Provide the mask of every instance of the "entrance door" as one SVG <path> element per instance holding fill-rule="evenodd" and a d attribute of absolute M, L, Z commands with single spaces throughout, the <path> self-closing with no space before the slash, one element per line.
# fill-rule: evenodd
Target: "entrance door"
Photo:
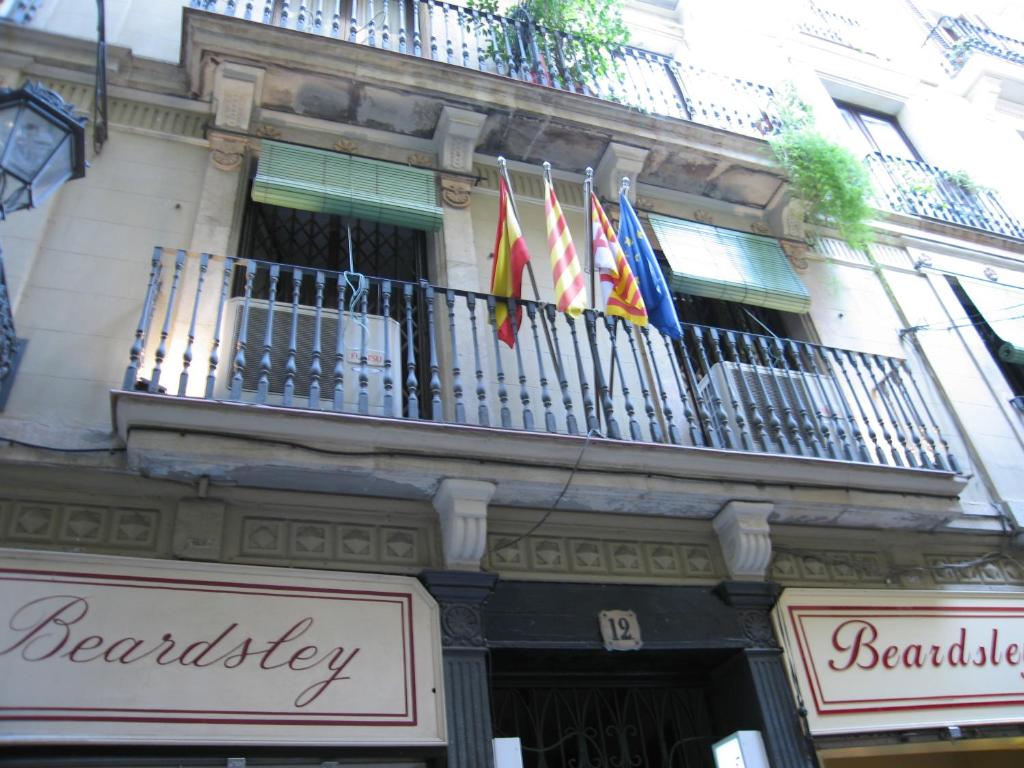
<path fill-rule="evenodd" d="M 536 658 L 530 660 L 529 669 L 519 665 L 523 658 L 517 653 L 515 659 L 496 651 L 493 655 L 492 694 L 494 737 L 518 737 L 522 744 L 524 768 L 714 768 L 710 746 L 714 740 L 706 687 L 703 682 L 663 668 L 660 672 L 644 668 L 640 657 L 611 657 L 607 654 L 582 660 L 580 654 L 551 653 L 538 666 Z"/>

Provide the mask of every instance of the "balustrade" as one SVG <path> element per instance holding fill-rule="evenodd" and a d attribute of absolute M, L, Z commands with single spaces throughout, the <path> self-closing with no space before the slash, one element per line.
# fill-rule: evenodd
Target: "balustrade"
<path fill-rule="evenodd" d="M 943 16 L 929 31 L 929 39 L 934 41 L 939 47 L 945 60 L 945 66 L 948 73 L 954 75 L 960 71 L 974 52 L 982 52 L 1018 64 L 1024 64 L 1024 40 L 997 33 L 985 26 L 974 23 L 962 17 Z"/>
<path fill-rule="evenodd" d="M 919 387 L 903 360 L 773 337 L 687 324 L 679 341 L 591 310 L 574 319 L 548 304 L 331 271 L 290 267 L 245 259 L 212 257 L 156 248 L 122 387 L 199 398 L 575 436 L 592 432 L 625 442 L 709 447 L 736 451 L 784 454 L 915 468 L 958 470 Z M 498 339 L 494 315 L 499 302 L 506 302 L 511 316 L 522 310 L 516 345 L 511 349 Z"/>
<path fill-rule="evenodd" d="M 194 8 L 451 64 L 535 85 L 605 99 L 650 114 L 685 119 L 757 137 L 775 131 L 779 122 L 771 103 L 772 90 L 764 85 L 714 74 L 693 66 L 680 66 L 670 57 L 626 45 L 597 51 L 571 35 L 533 23 L 525 13 L 506 17 L 438 0 L 318 0 L 303 2 L 276 0 L 243 3 L 232 0 L 190 0 Z"/>
<path fill-rule="evenodd" d="M 876 191 L 877 205 L 894 212 L 926 217 L 1009 237 L 1024 239 L 1024 225 L 1004 207 L 995 191 L 977 185 L 962 174 L 948 172 L 919 161 L 874 152 L 866 158 Z"/>

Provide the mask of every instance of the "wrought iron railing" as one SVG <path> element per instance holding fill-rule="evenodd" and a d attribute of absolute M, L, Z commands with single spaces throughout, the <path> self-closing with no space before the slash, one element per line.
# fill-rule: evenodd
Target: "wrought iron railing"
<path fill-rule="evenodd" d="M 797 29 L 802 33 L 854 49 L 861 49 L 865 40 L 865 36 L 859 20 L 854 16 L 827 8 L 811 0 L 807 0 L 803 10 L 802 16 L 797 23 Z"/>
<path fill-rule="evenodd" d="M 931 407 L 903 360 L 774 337 L 686 324 L 679 340 L 589 311 L 577 319 L 555 311 L 552 304 L 502 299 L 487 294 L 232 258 L 156 250 L 123 384 L 124 389 L 200 398 L 557 434 L 597 433 L 616 440 L 817 457 L 884 465 L 957 470 L 956 464 L 936 426 Z M 514 348 L 498 340 L 494 319 L 500 302 L 523 317 Z"/>
<path fill-rule="evenodd" d="M 895 212 L 925 217 L 1018 239 L 1024 239 L 1024 225 L 1005 208 L 996 192 L 976 184 L 962 172 L 952 173 L 918 161 L 875 152 L 866 159 L 876 191 L 878 205 Z"/>
<path fill-rule="evenodd" d="M 940 47 L 945 60 L 945 66 L 949 74 L 954 75 L 960 71 L 974 52 L 982 52 L 1018 64 L 1024 64 L 1024 40 L 1000 34 L 982 25 L 976 24 L 962 17 L 943 16 L 932 28 L 928 37 Z"/>
<path fill-rule="evenodd" d="M 477 9 L 438 0 L 318 0 L 295 2 L 286 0 L 192 0 L 190 7 L 463 67 L 532 84 L 613 101 L 646 113 L 684 119 L 758 137 L 774 132 L 779 125 L 770 87 L 679 64 L 671 57 L 629 46 L 617 46 L 597 55 L 574 36 L 533 23 L 525 14 L 513 18 L 482 12 Z"/>
<path fill-rule="evenodd" d="M 19 342 L 16 335 L 14 323 L 12 302 L 8 291 L 3 267 L 2 256 L 0 256 L 0 407 L 2 407 L 2 394 L 9 383 L 8 379 L 13 376 L 19 349 Z"/>
<path fill-rule="evenodd" d="M 5 18 L 20 24 L 28 24 L 32 22 L 41 5 L 43 0 L 10 0 L 6 4 L 0 0 L 0 18 Z"/>

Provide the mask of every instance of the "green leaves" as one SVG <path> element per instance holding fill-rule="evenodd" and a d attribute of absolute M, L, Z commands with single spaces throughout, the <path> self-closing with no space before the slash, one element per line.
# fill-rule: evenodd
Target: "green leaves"
<path fill-rule="evenodd" d="M 550 32 L 561 32 L 571 36 L 562 51 L 571 69 L 581 75 L 600 77 L 617 73 L 610 54 L 611 49 L 628 43 L 630 33 L 622 19 L 623 0 L 522 0 L 507 9 L 504 15 L 512 20 L 535 23 Z M 500 14 L 499 0 L 469 0 L 467 6 L 485 13 Z M 515 50 L 514 46 L 506 47 L 500 43 L 497 50 Z"/>
<path fill-rule="evenodd" d="M 816 128 L 812 110 L 795 95 L 790 87 L 780 97 L 779 112 L 783 122 L 782 130 L 769 140 L 775 156 L 787 171 L 794 194 L 807 204 L 810 216 L 836 227 L 842 236 L 852 247 L 863 250 L 871 243 L 872 234 L 868 224 L 873 212 L 869 202 L 871 195 L 870 177 L 863 163 L 850 151 L 826 138 Z"/>

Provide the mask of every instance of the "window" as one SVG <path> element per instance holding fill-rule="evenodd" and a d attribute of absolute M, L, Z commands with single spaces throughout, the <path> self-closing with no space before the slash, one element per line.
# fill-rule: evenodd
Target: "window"
<path fill-rule="evenodd" d="M 986 285 L 977 281 L 967 281 L 972 284 L 969 291 L 956 277 L 946 276 L 966 315 L 965 323 L 970 323 L 975 328 L 1015 396 L 1024 396 L 1024 364 L 1021 360 L 1024 350 L 1015 343 L 1024 339 L 1024 290 L 1015 290 Z M 1007 338 L 1016 333 L 1018 338 Z"/>
<path fill-rule="evenodd" d="M 850 136 L 860 154 L 867 155 L 879 152 L 883 154 L 913 160 L 920 160 L 920 157 L 900 127 L 897 120 L 891 116 L 863 109 L 846 103 L 835 102 L 849 130 Z"/>

